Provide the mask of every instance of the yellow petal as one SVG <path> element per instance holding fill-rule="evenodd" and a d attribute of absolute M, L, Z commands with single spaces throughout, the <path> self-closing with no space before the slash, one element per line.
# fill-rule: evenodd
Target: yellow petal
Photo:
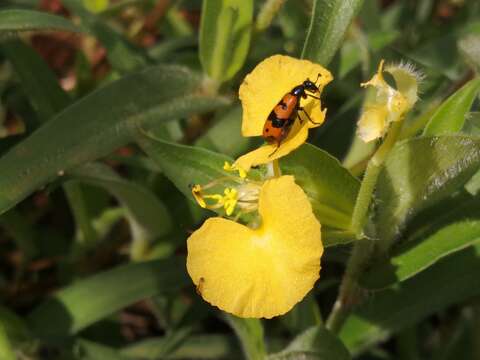
<path fill-rule="evenodd" d="M 239 89 L 239 96 L 242 103 L 243 112 L 242 125 L 242 132 L 243 136 L 258 136 L 262 135 L 262 131 L 266 120 L 269 114 L 276 104 L 281 100 L 283 96 L 289 92 L 296 86 L 302 83 L 308 78 L 314 82 L 317 78 L 318 74 L 321 74 L 317 84 L 321 92 L 324 86 L 332 80 L 332 76 L 329 71 L 318 64 L 313 63 L 307 60 L 301 60 L 282 55 L 274 55 L 264 60 L 259 64 L 255 68 L 244 80 Z M 320 110 L 321 105 L 319 101 L 314 101 Z M 315 119 L 312 116 L 313 121 L 320 121 Z"/>
<path fill-rule="evenodd" d="M 411 65 L 406 64 L 390 65 L 383 69 L 383 60 L 382 60 L 375 75 L 367 82 L 360 85 L 364 87 L 371 86 L 374 90 L 374 94 L 366 99 L 363 113 L 359 120 L 357 133 L 363 141 L 368 142 L 381 137 L 386 133 L 391 123 L 402 120 L 407 112 L 410 110 L 417 100 L 418 83 L 421 79 L 421 75 L 415 71 Z M 383 71 L 389 72 L 395 80 L 396 89 L 392 87 L 384 80 Z"/>
<path fill-rule="evenodd" d="M 308 129 L 319 126 L 324 122 L 326 111 L 326 109 L 322 110 L 314 105 L 313 101 L 304 106 L 307 108 L 311 108 L 312 120 L 315 119 L 316 124 L 313 123 L 305 119 L 302 123 L 298 121 L 294 123 L 290 132 L 286 139 L 281 144 L 277 150 L 277 144 L 266 144 L 238 158 L 234 164 L 237 168 L 240 168 L 247 172 L 253 167 L 258 165 L 265 164 L 287 155 L 307 141 L 308 133 Z"/>
<path fill-rule="evenodd" d="M 234 164 L 238 167 L 244 169 L 247 173 L 251 167 L 267 163 L 284 156 L 303 144 L 307 140 L 308 134 L 308 122 L 303 122 L 303 124 L 296 122 L 293 126 L 289 135 L 278 149 L 276 144 L 266 144 L 242 156 L 236 160 Z"/>
<path fill-rule="evenodd" d="M 205 300 L 225 311 L 241 317 L 262 317 L 269 318 L 286 313 L 311 290 L 315 282 L 319 278 L 320 260 L 323 250 L 320 235 L 320 225 L 312 212 L 311 206 L 303 190 L 295 184 L 292 175 L 265 181 L 261 191 L 259 205 L 259 212 L 262 217 L 262 225 L 254 230 L 229 220 L 218 218 L 208 219 L 201 228 L 193 233 L 188 240 L 187 271 Z"/>
<path fill-rule="evenodd" d="M 387 126 L 385 125 L 387 114 L 385 107 L 370 107 L 364 111 L 360 118 L 358 122 L 357 134 L 364 142 L 368 142 L 383 136 L 387 129 Z"/>

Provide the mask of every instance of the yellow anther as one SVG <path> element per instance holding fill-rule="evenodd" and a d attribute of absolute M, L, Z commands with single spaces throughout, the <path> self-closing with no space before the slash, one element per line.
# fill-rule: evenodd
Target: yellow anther
<path fill-rule="evenodd" d="M 242 179 L 246 178 L 247 174 L 247 173 L 244 169 L 240 168 L 238 168 L 239 175 Z"/>
<path fill-rule="evenodd" d="M 201 194 L 202 189 L 201 185 L 197 184 L 196 184 L 192 187 L 191 191 L 194 198 L 201 208 L 206 208 L 207 206 Z"/>
<path fill-rule="evenodd" d="M 247 176 L 247 172 L 243 169 L 238 167 L 234 164 L 233 165 L 226 161 L 224 163 L 223 169 L 226 171 L 238 171 L 240 178 L 244 179 Z"/>
<path fill-rule="evenodd" d="M 223 197 L 224 204 L 224 208 L 225 210 L 227 215 L 230 216 L 233 212 L 235 209 L 238 199 L 238 192 L 236 189 L 232 188 L 226 188 L 224 191 L 224 199 Z"/>
<path fill-rule="evenodd" d="M 228 199 L 237 199 L 238 193 L 238 191 L 236 189 L 232 188 L 226 188 L 224 191 L 225 198 Z"/>

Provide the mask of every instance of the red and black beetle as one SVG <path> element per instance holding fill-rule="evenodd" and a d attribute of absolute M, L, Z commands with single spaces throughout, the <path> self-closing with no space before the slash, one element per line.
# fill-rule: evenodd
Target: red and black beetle
<path fill-rule="evenodd" d="M 302 111 L 309 121 L 317 125 L 300 105 L 300 99 L 310 97 L 320 100 L 318 96 L 312 95 L 319 93 L 319 89 L 316 83 L 321 74 L 318 74 L 317 79 L 314 83 L 307 78 L 303 83 L 294 87 L 289 93 L 285 94 L 275 107 L 271 111 L 264 125 L 262 137 L 270 144 L 276 143 L 277 145 L 275 150 L 270 156 L 277 151 L 281 143 L 288 135 L 295 120 L 298 116 L 299 120 L 303 121 L 299 115 L 299 111 Z"/>

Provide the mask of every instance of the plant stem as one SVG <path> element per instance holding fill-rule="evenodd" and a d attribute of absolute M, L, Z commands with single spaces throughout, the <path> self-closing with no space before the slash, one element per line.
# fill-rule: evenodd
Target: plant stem
<path fill-rule="evenodd" d="M 366 171 L 357 197 L 352 217 L 352 229 L 358 239 L 363 238 L 363 227 L 365 224 L 369 207 L 372 199 L 372 195 L 374 190 L 381 167 L 386 157 L 395 143 L 400 132 L 402 124 L 402 120 L 392 124 L 392 126 L 385 140 L 372 157 L 368 163 Z"/>
<path fill-rule="evenodd" d="M 281 175 L 281 170 L 280 168 L 278 158 L 277 160 L 273 160 L 273 168 L 274 176 L 276 177 L 280 177 Z"/>
<path fill-rule="evenodd" d="M 352 230 L 358 239 L 354 245 L 352 254 L 348 262 L 342 282 L 340 286 L 339 294 L 333 308 L 327 321 L 327 328 L 335 333 L 339 332 L 350 312 L 353 306 L 359 302 L 361 297 L 361 289 L 358 283 L 358 280 L 373 252 L 373 242 L 366 239 L 363 230 L 367 217 L 374 190 L 382 165 L 397 139 L 401 129 L 403 121 L 394 122 L 385 140 L 375 153 L 368 163 L 366 171 L 359 191 L 353 212 L 352 219 Z"/>

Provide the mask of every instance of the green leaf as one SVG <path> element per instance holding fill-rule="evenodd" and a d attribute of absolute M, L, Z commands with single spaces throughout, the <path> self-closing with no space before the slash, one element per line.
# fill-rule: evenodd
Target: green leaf
<path fill-rule="evenodd" d="M 322 225 L 330 226 L 334 228 L 345 230 L 350 230 L 351 218 L 359 187 L 359 181 L 355 178 L 342 166 L 338 160 L 324 151 L 310 144 L 305 144 L 289 155 L 281 159 L 280 165 L 284 173 L 294 175 L 296 183 L 301 186 L 311 201 L 314 213 L 318 218 Z"/>
<path fill-rule="evenodd" d="M 0 216 L 0 225 L 7 234 L 13 238 L 17 247 L 22 253 L 22 262 L 29 261 L 39 254 L 36 241 L 38 240 L 37 233 L 34 228 L 18 209 L 12 209 Z"/>
<path fill-rule="evenodd" d="M 376 214 L 374 218 L 378 236 L 385 244 L 389 244 L 400 235 L 407 222 L 420 211 L 451 195 L 453 191 L 463 186 L 477 170 L 480 165 L 480 138 L 474 137 L 450 135 L 451 136 L 427 137 L 412 139 L 398 143 L 391 151 L 379 175 L 376 192 Z"/>
<path fill-rule="evenodd" d="M 171 359 L 171 354 L 186 341 L 187 338 L 194 329 L 190 326 L 172 330 L 165 336 L 161 338 L 147 340 L 128 347 L 122 350 L 122 354 L 128 356 L 129 358 L 153 359 L 162 359 L 166 358 Z"/>
<path fill-rule="evenodd" d="M 362 6 L 363 0 L 315 0 L 314 3 L 309 27 L 302 54 L 302 57 L 321 64 L 327 66 L 333 58 L 341 43 L 350 24 Z"/>
<path fill-rule="evenodd" d="M 80 32 L 83 30 L 76 26 L 68 20 L 62 17 L 38 11 L 14 9 L 10 9 L 8 10 L 0 10 L 0 34 L 3 32 L 16 32 L 42 30 L 52 30 L 74 32 Z"/>
<path fill-rule="evenodd" d="M 441 104 L 432 116 L 426 126 L 423 135 L 426 136 L 431 136 L 440 135 L 458 132 L 463 128 L 467 115 L 471 108 L 473 102 L 480 89 L 480 78 L 476 78 L 470 81 L 457 91 Z"/>
<path fill-rule="evenodd" d="M 184 268 L 184 259 L 171 259 L 167 261 L 155 261 L 140 263 L 133 263 L 115 268 L 79 281 L 59 291 L 55 295 L 38 306 L 28 316 L 28 322 L 33 332 L 43 339 L 52 340 L 57 340 L 77 333 L 88 326 L 110 315 L 135 302 L 159 294 L 176 290 L 189 283 L 184 270 L 178 271 Z"/>
<path fill-rule="evenodd" d="M 234 331 L 240 342 L 245 355 L 248 360 L 264 360 L 266 353 L 264 341 L 264 336 L 263 325 L 259 319 L 249 318 L 241 318 L 225 313 L 224 317 L 230 326 Z"/>
<path fill-rule="evenodd" d="M 293 309 L 281 317 L 282 321 L 291 333 L 299 333 L 304 331 L 313 326 L 317 326 L 323 323 L 322 317 L 319 306 L 313 294 L 309 293 L 307 296 L 294 306 Z"/>
<path fill-rule="evenodd" d="M 107 166 L 99 163 L 91 163 L 75 169 L 68 174 L 73 175 L 73 179 L 85 183 L 103 188 L 117 198 L 120 203 L 126 208 L 135 240 L 151 242 L 156 238 L 167 235 L 172 229 L 172 220 L 168 211 L 162 202 L 157 199 L 156 195 L 147 188 L 133 182 L 123 179 Z"/>
<path fill-rule="evenodd" d="M 12 64 L 21 81 L 23 87 L 38 116 L 42 122 L 49 120 L 55 114 L 67 106 L 71 101 L 68 95 L 60 86 L 53 72 L 38 54 L 36 51 L 18 39 L 2 42 L 0 48 L 5 55 Z"/>
<path fill-rule="evenodd" d="M 167 142 L 147 136 L 142 136 L 138 141 L 143 150 L 157 163 L 162 170 L 163 174 L 170 179 L 177 188 L 188 198 L 194 201 L 190 186 L 193 184 L 206 184 L 221 177 L 224 177 L 229 174 L 222 169 L 225 161 L 232 162 L 232 159 L 227 156 L 204 149 L 190 146 L 176 144 Z"/>
<path fill-rule="evenodd" d="M 0 324 L 3 325 L 6 337 L 8 337 L 9 341 L 14 344 L 23 342 L 29 339 L 30 335 L 29 330 L 26 325 L 22 318 L 21 318 L 9 309 L 3 306 L 0 306 Z"/>
<path fill-rule="evenodd" d="M 356 355 L 378 342 L 386 339 L 393 334 L 422 320 L 432 314 L 453 305 L 467 300 L 480 294 L 480 279 L 478 275 L 480 271 L 480 244 L 475 245 L 443 259 L 425 271 L 393 288 L 377 292 L 362 305 L 356 308 L 354 312 L 347 320 L 340 332 L 340 337 L 352 354 Z"/>
<path fill-rule="evenodd" d="M 57 79 L 54 73 L 36 51 L 19 40 L 13 40 L 3 43 L 1 48 L 6 56 L 12 64 L 21 81 L 22 86 L 38 116 L 39 120 L 43 123 L 51 119 L 56 114 L 68 106 L 71 102 L 69 95 L 61 88 Z M 91 224 L 90 214 L 85 209 L 84 191 L 79 185 L 69 184 L 65 184 L 63 187 L 77 227 L 76 236 L 77 243 L 88 243 L 95 244 L 95 240 L 97 235 Z"/>
<path fill-rule="evenodd" d="M 236 105 L 216 118 L 213 126 L 209 128 L 207 132 L 196 141 L 194 145 L 202 147 L 234 157 L 240 156 L 256 145 L 261 145 L 262 140 L 254 137 L 243 137 L 241 134 L 241 125 L 242 109 L 240 105 Z"/>
<path fill-rule="evenodd" d="M 229 336 L 213 334 L 206 334 L 204 335 L 195 335 L 187 338 L 174 350 L 168 355 L 168 359 L 239 359 L 239 349 L 233 336 Z M 134 344 L 122 350 L 121 354 L 134 359 L 157 360 L 159 349 L 163 349 L 165 342 L 165 338 L 152 338 Z"/>
<path fill-rule="evenodd" d="M 124 356 L 120 355 L 118 350 L 95 342 L 83 339 L 80 339 L 75 342 L 74 349 L 75 354 L 80 354 L 80 358 L 86 360 L 127 360 L 128 358 Z"/>
<path fill-rule="evenodd" d="M 157 66 L 123 78 L 101 88 L 68 107 L 19 144 L 14 147 L 0 159 L 0 169 L 3 175 L 0 180 L 0 205 L 0 213 L 6 211 L 34 191 L 64 172 L 84 163 L 102 157 L 133 140 L 140 128 L 199 112 L 211 110 L 225 104 L 225 99 L 195 95 L 188 95 L 196 89 L 199 80 L 185 69 L 172 66 Z"/>
<path fill-rule="evenodd" d="M 287 348 L 281 352 L 268 357 L 268 360 L 294 360 L 298 359 L 311 360 L 329 360 L 333 359 L 338 360 L 347 360 L 351 359 L 349 352 L 340 340 L 326 329 L 322 327 L 312 327 L 296 337 L 292 343 Z"/>
<path fill-rule="evenodd" d="M 0 358 L 4 360 L 16 360 L 17 358 L 15 354 L 14 349 L 9 338 L 7 334 L 6 327 L 0 320 Z"/>
<path fill-rule="evenodd" d="M 480 240 L 480 221 L 466 221 L 453 224 L 444 228 L 432 235 L 413 244 L 409 242 L 404 244 L 394 251 L 390 259 L 377 263 L 370 267 L 361 280 L 362 286 L 371 289 L 377 289 L 384 288 L 393 284 L 404 281 L 424 270 L 446 256 L 450 254 L 461 250 L 476 243 Z"/>
<path fill-rule="evenodd" d="M 205 72 L 214 79 L 221 82 L 232 78 L 240 69 L 244 63 L 248 52 L 250 42 L 253 13 L 253 0 L 203 0 L 200 29 L 200 59 Z"/>

